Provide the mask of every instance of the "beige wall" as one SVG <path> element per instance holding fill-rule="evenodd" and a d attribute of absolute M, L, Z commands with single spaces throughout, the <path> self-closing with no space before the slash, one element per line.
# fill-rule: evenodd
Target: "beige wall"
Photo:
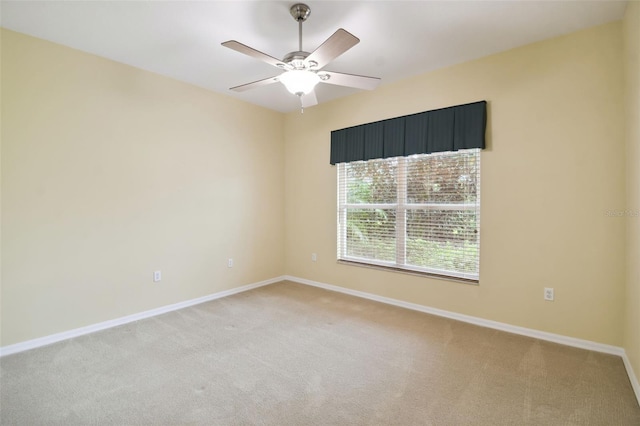
<path fill-rule="evenodd" d="M 627 281 L 625 331 L 624 346 L 633 368 L 636 376 L 640 378 L 640 215 L 640 159 L 640 2 L 629 2 L 623 22 L 625 65 L 626 123 L 627 159 L 627 203 L 626 208 L 630 215 L 623 218 L 627 226 Z"/>
<path fill-rule="evenodd" d="M 164 77 L 2 29 L 2 307 L 2 346 L 136 313 L 282 275 L 284 266 L 283 241 L 284 194 L 283 171 L 283 115 Z M 164 277 L 160 283 L 152 283 L 152 271 L 161 269 Z M 227 268 L 227 257 L 235 258 L 235 268 Z"/>
<path fill-rule="evenodd" d="M 465 63 L 309 109 L 302 115 L 296 112 L 285 116 L 286 193 L 286 274 L 502 322 L 618 346 L 623 342 L 625 222 L 605 215 L 606 210 L 624 208 L 625 198 L 621 25 L 617 22 Z M 362 123 L 484 99 L 489 102 L 488 147 L 482 154 L 481 266 L 479 286 L 336 264 L 336 169 L 329 165 L 330 131 Z M 555 302 L 543 301 L 543 287 L 555 287 Z M 311 252 L 318 252 L 318 262 L 310 262 Z"/>
<path fill-rule="evenodd" d="M 147 72 L 5 30 L 2 34 L 2 118 L 1 139 L 2 253 L 1 292 L 2 346 L 162 306 L 245 284 L 287 274 L 498 321 L 614 345 L 624 344 L 638 372 L 638 268 L 636 264 L 639 240 L 624 235 L 638 235 L 637 221 L 608 217 L 605 211 L 638 207 L 638 138 L 627 138 L 630 157 L 625 191 L 623 88 L 638 87 L 637 73 L 623 85 L 623 25 L 614 23 L 484 58 L 410 79 L 285 116 Z M 482 239 L 481 284 L 475 286 L 336 264 L 336 171 L 328 162 L 330 131 L 357 124 L 483 99 L 489 100 L 488 149 L 482 153 Z M 624 32 L 627 42 L 637 35 L 637 3 L 628 9 Z M 625 129 L 638 135 L 637 98 L 627 97 L 631 119 Z M 627 43 L 627 70 L 637 70 L 637 44 Z M 543 302 L 542 287 L 555 287 L 556 302 Z M 163 281 L 155 285 L 150 277 L 155 269 L 163 270 Z M 235 268 L 226 268 L 227 257 L 235 258 Z M 627 316 L 625 320 L 625 277 L 627 281 Z M 318 253 L 318 262 L 311 262 L 311 252 Z"/>

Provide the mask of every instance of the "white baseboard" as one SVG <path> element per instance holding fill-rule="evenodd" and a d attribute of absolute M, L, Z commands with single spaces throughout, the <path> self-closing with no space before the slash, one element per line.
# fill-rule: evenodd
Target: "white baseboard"
<path fill-rule="evenodd" d="M 639 406 L 640 404 L 640 384 L 636 375 L 633 369 L 625 351 L 622 357 L 623 361 L 629 377 L 631 384 L 636 396 Z"/>
<path fill-rule="evenodd" d="M 177 303 L 138 313 L 67 331 L 10 345 L 4 347 L 0 347 L 0 357 L 47 345 L 91 333 L 129 323 L 195 305 L 243 292 L 267 285 L 282 281 L 285 278 L 281 276 L 263 281 L 211 294 L 206 296 Z"/>
<path fill-rule="evenodd" d="M 575 338 L 560 335 L 512 325 L 508 324 L 453 312 L 430 307 L 346 288 L 291 276 L 285 276 L 284 279 L 299 283 L 318 287 L 396 306 L 452 319 L 485 327 L 508 332 L 566 345 L 589 350 L 622 356 L 624 352 L 623 348 Z"/>
<path fill-rule="evenodd" d="M 355 290 L 292 276 L 285 275 L 283 279 L 298 283 L 317 287 L 400 307 L 448 318 L 507 332 L 588 350 L 620 356 L 623 361 L 638 402 L 640 405 L 640 385 L 627 356 L 624 348 L 595 342 L 522 327 L 439 309 Z"/>

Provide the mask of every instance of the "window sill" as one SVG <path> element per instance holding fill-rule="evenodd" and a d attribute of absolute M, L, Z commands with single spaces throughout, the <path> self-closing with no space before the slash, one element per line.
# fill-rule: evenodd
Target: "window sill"
<path fill-rule="evenodd" d="M 479 285 L 479 280 L 469 279 L 430 273 L 388 266 L 379 265 L 348 260 L 338 259 L 336 263 L 351 266 L 364 267 L 364 268 L 380 270 L 390 272 L 396 272 L 410 275 L 430 278 L 461 283 L 466 284 Z"/>

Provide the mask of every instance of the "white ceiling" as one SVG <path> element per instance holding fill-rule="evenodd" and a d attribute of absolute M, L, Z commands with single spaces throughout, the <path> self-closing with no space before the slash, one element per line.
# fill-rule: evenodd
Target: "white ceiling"
<path fill-rule="evenodd" d="M 241 93 L 231 92 L 230 87 L 277 75 L 279 69 L 221 46 L 221 42 L 234 39 L 279 59 L 289 52 L 297 49 L 297 24 L 288 12 L 295 1 L 28 1 L 1 1 L 0 20 L 2 27 L 51 41 L 183 81 L 278 111 L 288 112 L 299 108 L 298 99 L 287 92 L 280 83 Z M 303 27 L 303 49 L 311 52 L 338 28 L 343 28 L 360 38 L 360 43 L 328 65 L 326 70 L 381 77 L 383 84 L 544 39 L 622 18 L 627 2 L 613 1 L 307 1 L 312 13 Z M 349 88 L 320 84 L 316 90 L 319 103 L 358 92 Z"/>

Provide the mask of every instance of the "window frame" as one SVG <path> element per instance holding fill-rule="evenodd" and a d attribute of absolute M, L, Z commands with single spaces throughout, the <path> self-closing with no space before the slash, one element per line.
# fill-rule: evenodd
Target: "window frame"
<path fill-rule="evenodd" d="M 478 181 L 476 193 L 476 203 L 407 203 L 407 196 L 408 179 L 406 174 L 408 159 L 417 156 L 421 157 L 435 155 L 443 153 L 419 154 L 408 157 L 397 157 L 368 160 L 369 161 L 397 161 L 397 174 L 403 173 L 403 178 L 396 178 L 396 203 L 346 203 L 347 191 L 346 167 L 348 163 L 337 163 L 338 198 L 337 221 L 337 259 L 339 263 L 393 271 L 475 284 L 479 284 L 480 272 L 479 251 L 477 274 L 445 270 L 433 267 L 425 267 L 407 264 L 407 211 L 412 210 L 425 210 L 476 211 L 477 218 L 478 252 L 480 248 L 480 208 L 481 182 L 480 167 L 481 149 L 475 149 L 455 151 L 460 154 L 474 152 L 478 163 Z M 378 209 L 395 210 L 395 237 L 396 245 L 394 262 L 348 255 L 346 224 L 348 209 Z"/>

